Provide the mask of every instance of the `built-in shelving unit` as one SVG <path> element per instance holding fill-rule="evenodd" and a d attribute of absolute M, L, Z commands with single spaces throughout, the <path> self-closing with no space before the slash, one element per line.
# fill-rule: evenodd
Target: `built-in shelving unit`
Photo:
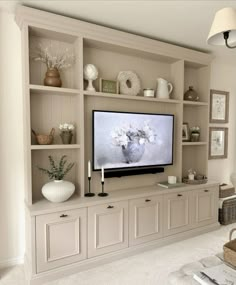
<path fill-rule="evenodd" d="M 79 149 L 80 147 L 80 145 L 78 144 L 70 144 L 66 145 L 64 144 L 58 145 L 54 145 L 54 144 L 52 145 L 33 145 L 31 146 L 31 150 L 53 150 L 62 149 L 60 150 L 67 149 Z"/>

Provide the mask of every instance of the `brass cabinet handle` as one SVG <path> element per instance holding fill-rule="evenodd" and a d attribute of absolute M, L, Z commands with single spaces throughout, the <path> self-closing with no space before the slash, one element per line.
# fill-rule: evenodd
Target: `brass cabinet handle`
<path fill-rule="evenodd" d="M 114 208 L 114 206 L 109 205 L 107 208 L 109 209 Z"/>
<path fill-rule="evenodd" d="M 146 199 L 145 202 L 150 202 L 151 200 L 150 199 Z"/>
<path fill-rule="evenodd" d="M 69 216 L 67 214 L 63 214 L 59 216 L 61 217 L 59 218 L 64 218 Z"/>

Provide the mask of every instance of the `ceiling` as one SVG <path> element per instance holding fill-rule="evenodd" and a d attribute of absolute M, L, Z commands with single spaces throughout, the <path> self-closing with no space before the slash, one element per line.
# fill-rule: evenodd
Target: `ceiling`
<path fill-rule="evenodd" d="M 49 1 L 41 0 L 20 0 L 16 1 L 0 1 L 0 8 L 8 11 L 13 12 L 17 4 L 22 4 L 31 7 L 67 16 L 121 30 L 126 31 L 182 46 L 191 48 L 202 51 L 214 53 L 218 57 L 228 62 L 236 64 L 236 49 L 230 50 L 222 46 L 216 47 L 207 45 L 206 40 L 215 12 L 224 7 L 232 7 L 236 8 L 236 1 L 212 1 L 198 0 L 192 1 L 188 0 L 184 1 L 149 1 L 145 0 L 141 1 L 76 1 L 72 1 L 68 0 L 60 1 L 53 0 Z"/>

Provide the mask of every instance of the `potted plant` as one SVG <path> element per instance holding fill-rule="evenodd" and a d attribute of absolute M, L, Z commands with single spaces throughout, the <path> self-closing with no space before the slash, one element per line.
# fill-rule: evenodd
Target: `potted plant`
<path fill-rule="evenodd" d="M 66 166 L 67 161 L 66 159 L 66 155 L 63 155 L 60 160 L 57 166 L 52 156 L 48 156 L 50 164 L 50 168 L 49 169 L 41 168 L 43 167 L 38 167 L 39 171 L 40 170 L 47 175 L 48 175 L 49 179 L 54 181 L 46 183 L 42 188 L 42 193 L 44 197 L 48 200 L 52 202 L 58 203 L 59 202 L 63 202 L 70 198 L 73 194 L 75 190 L 75 185 L 72 183 L 68 181 L 63 180 L 63 179 L 72 168 L 74 165 L 74 163 L 70 163 Z"/>
<path fill-rule="evenodd" d="M 71 144 L 72 139 L 73 135 L 74 126 L 73 124 L 65 123 L 64 124 L 60 124 L 59 126 L 60 132 L 61 130 L 60 136 L 62 140 L 63 144 Z"/>
<path fill-rule="evenodd" d="M 200 138 L 200 128 L 201 127 L 195 126 L 190 128 L 191 136 L 190 138 L 191 142 L 198 142 Z"/>

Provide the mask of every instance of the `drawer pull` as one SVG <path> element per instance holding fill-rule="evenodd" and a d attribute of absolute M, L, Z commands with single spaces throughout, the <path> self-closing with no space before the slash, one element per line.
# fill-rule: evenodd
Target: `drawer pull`
<path fill-rule="evenodd" d="M 204 189 L 204 192 L 208 192 L 210 191 L 206 189 L 205 191 Z"/>
<path fill-rule="evenodd" d="M 182 197 L 184 195 L 180 194 L 177 194 L 178 197 Z"/>
<path fill-rule="evenodd" d="M 59 216 L 61 217 L 59 218 L 64 218 L 69 216 L 65 214 L 63 214 Z"/>
<path fill-rule="evenodd" d="M 109 209 L 114 208 L 114 206 L 109 205 L 107 208 Z"/>
<path fill-rule="evenodd" d="M 146 199 L 145 202 L 150 202 L 151 200 L 150 199 Z"/>

